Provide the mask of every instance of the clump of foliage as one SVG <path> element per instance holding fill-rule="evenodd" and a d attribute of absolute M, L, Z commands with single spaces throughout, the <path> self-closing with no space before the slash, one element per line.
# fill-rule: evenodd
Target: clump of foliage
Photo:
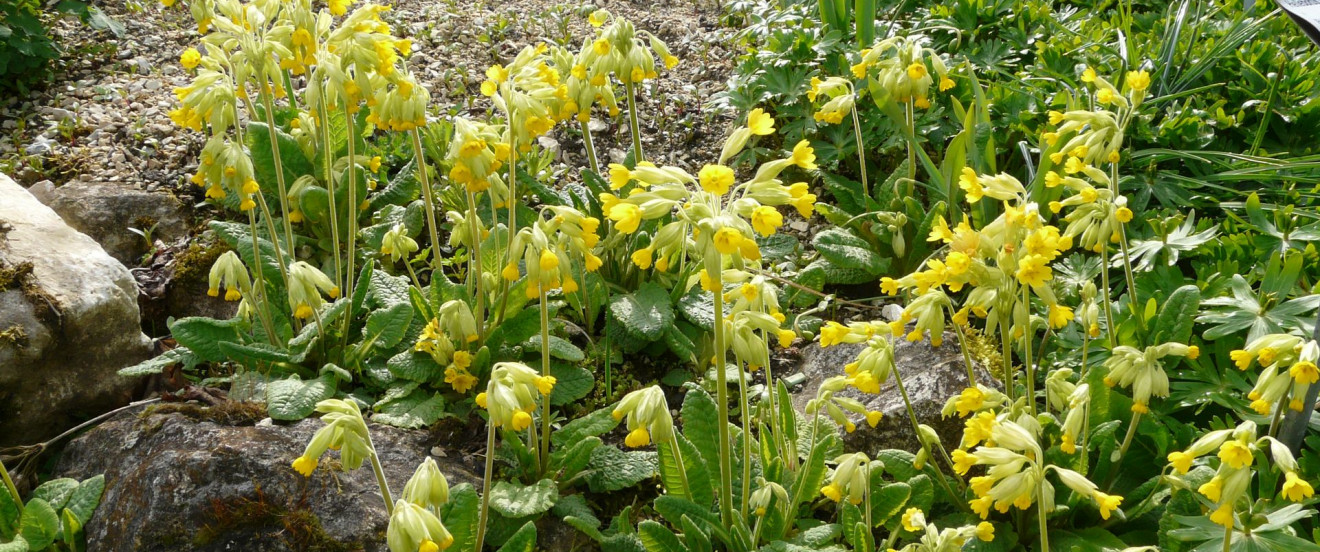
<path fill-rule="evenodd" d="M 46 78 L 48 65 L 61 56 L 61 49 L 53 42 L 47 27 L 49 14 L 44 10 L 39 0 L 0 0 L 0 90 L 21 94 L 26 93 L 30 87 Z M 78 0 L 64 0 L 54 4 L 53 14 L 73 14 L 95 29 L 107 29 L 117 34 L 122 34 L 122 26 L 106 16 L 96 7 Z"/>

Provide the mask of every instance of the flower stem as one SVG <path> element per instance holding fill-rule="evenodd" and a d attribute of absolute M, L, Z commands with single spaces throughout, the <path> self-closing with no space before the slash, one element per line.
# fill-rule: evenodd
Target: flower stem
<path fill-rule="evenodd" d="M 394 504 L 387 480 L 386 478 L 370 433 L 370 431 L 366 431 L 367 444 L 370 450 L 369 458 L 386 507 L 387 515 L 392 515 Z"/>
<path fill-rule="evenodd" d="M 494 467 L 495 441 L 495 426 L 488 422 L 488 432 L 486 449 L 485 468 L 483 478 L 482 497 L 474 552 L 480 552 L 483 548 L 488 520 L 489 498 Z"/>
<path fill-rule="evenodd" d="M 262 98 L 265 105 L 265 116 L 275 170 L 278 189 L 286 249 L 292 253 L 295 247 L 294 237 L 287 207 L 287 189 L 284 174 L 281 154 L 273 111 L 273 100 L 269 92 L 263 91 Z M 273 241 L 279 242 L 272 235 Z"/>
<path fill-rule="evenodd" d="M 544 286 L 540 286 L 540 327 L 542 368 L 541 373 L 543 377 L 550 374 L 549 314 L 546 291 Z M 550 436 L 551 410 L 550 397 L 547 395 L 542 398 L 542 431 L 540 447 L 541 451 L 540 458 L 540 470 L 543 475 L 547 472 L 550 452 Z M 682 467 L 680 463 L 680 472 Z"/>
<path fill-rule="evenodd" d="M 480 246 L 481 242 L 481 229 L 478 219 L 475 196 L 470 190 L 466 192 L 468 207 L 467 216 L 469 235 L 472 245 L 469 252 L 469 280 L 471 284 L 471 289 L 476 302 L 474 317 L 478 326 L 478 333 L 484 340 L 485 306 L 485 296 L 482 290 L 482 259 Z"/>
<path fill-rule="evenodd" d="M 6 488 L 12 496 L 19 511 L 22 511 L 24 507 L 21 497 L 7 470 L 2 461 L 0 461 L 0 477 L 2 477 Z"/>
<path fill-rule="evenodd" d="M 730 442 L 730 434 L 728 426 L 728 397 L 725 358 L 726 350 L 722 292 L 723 290 L 722 275 L 717 264 L 716 270 L 710 271 L 709 277 L 712 282 L 713 303 L 716 386 L 718 416 L 716 420 L 719 444 L 720 502 L 721 519 L 726 526 L 731 526 L 733 522 L 732 495 L 732 472 Z"/>
<path fill-rule="evenodd" d="M 419 131 L 415 128 L 410 131 L 416 161 L 418 165 L 419 177 L 426 209 L 426 218 L 431 245 L 431 264 L 433 272 L 439 269 L 439 236 L 436 222 L 434 193 L 429 179 L 424 150 Z M 468 202 L 471 204 L 471 197 Z"/>
<path fill-rule="evenodd" d="M 348 171 L 347 211 L 348 233 L 346 277 L 347 286 L 343 291 L 347 296 L 352 297 L 354 293 L 355 261 L 356 251 L 357 218 L 359 213 L 356 196 L 356 141 L 357 135 L 352 114 L 346 104 L 345 111 L 347 134 L 347 145 L 349 162 Z M 344 339 L 348 340 L 349 326 L 353 316 L 344 316 Z"/>
<path fill-rule="evenodd" d="M 338 215 L 335 197 L 335 187 L 332 165 L 333 152 L 331 142 L 327 111 L 323 104 L 319 110 L 319 124 L 321 128 L 322 148 L 325 166 L 324 184 L 329 193 L 327 198 L 330 215 L 329 219 L 331 234 L 331 241 L 333 253 L 334 281 L 336 285 L 343 283 L 342 276 L 340 242 L 339 238 Z"/>
<path fill-rule="evenodd" d="M 748 370 L 738 363 L 739 383 L 739 399 L 743 429 L 742 466 L 742 493 L 740 503 L 742 517 L 747 518 L 748 504 L 751 490 L 750 486 L 751 480 L 751 439 L 753 423 L 750 417 L 750 406 L 748 398 Z"/>
<path fill-rule="evenodd" d="M 1031 340 L 1033 333 L 1031 326 L 1030 318 L 1028 315 L 1024 330 L 1023 340 L 1024 362 L 1028 402 L 1033 417 L 1038 415 L 1035 390 L 1035 377 L 1033 365 Z M 1029 312 L 1031 307 L 1030 300 L 1030 286 L 1022 285 L 1022 297 L 1024 308 Z"/>
<path fill-rule="evenodd" d="M 635 84 L 631 82 L 631 79 L 626 79 L 626 87 L 630 124 L 630 129 L 634 159 L 634 163 L 639 163 L 645 160 L 642 149 L 640 137 L 640 131 L 635 96 Z"/>
<path fill-rule="evenodd" d="M 1045 510 L 1045 486 L 1043 483 L 1038 486 L 1038 493 L 1037 514 L 1041 545 L 1041 552 L 1049 552 L 1050 549 L 1048 536 L 1047 517 L 1047 513 Z"/>
<path fill-rule="evenodd" d="M 861 130 L 859 117 L 855 107 L 851 110 L 858 156 L 859 160 L 860 175 L 862 188 L 865 196 L 865 201 L 868 205 L 865 209 L 870 210 L 869 205 L 872 199 L 869 190 L 866 162 L 864 153 L 865 147 Z"/>
<path fill-rule="evenodd" d="M 588 159 L 591 170 L 598 175 L 600 175 L 599 163 L 595 152 L 593 140 L 588 123 L 580 121 L 580 126 L 583 138 L 585 153 Z"/>

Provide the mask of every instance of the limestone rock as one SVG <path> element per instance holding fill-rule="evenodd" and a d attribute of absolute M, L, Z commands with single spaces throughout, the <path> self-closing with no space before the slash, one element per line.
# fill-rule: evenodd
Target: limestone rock
<path fill-rule="evenodd" d="M 132 381 L 117 376 L 116 370 L 148 357 L 151 342 L 141 333 L 134 280 L 126 267 L 108 255 L 95 241 L 70 227 L 55 213 L 6 176 L 0 174 L 0 446 L 30 443 L 54 436 L 78 422 L 128 402 Z"/>
<path fill-rule="evenodd" d="M 941 411 L 948 398 L 958 394 L 967 386 L 967 374 L 962 354 L 955 334 L 947 332 L 940 347 L 933 347 L 928 338 L 913 343 L 899 338 L 894 344 L 895 366 L 901 377 L 919 423 L 931 426 L 939 435 L 947 449 L 958 448 L 964 421 L 956 417 L 942 418 Z M 844 434 L 844 445 L 847 450 L 874 454 L 877 450 L 897 448 L 915 452 L 920 446 L 911 426 L 903 398 L 892 376 L 877 395 L 864 394 L 851 387 L 836 395 L 860 400 L 868 410 L 881 411 L 884 415 L 876 428 L 870 428 L 862 415 L 853 415 L 852 419 L 857 425 L 856 431 Z M 804 412 L 807 402 L 815 397 L 821 382 L 832 376 L 843 374 L 843 366 L 855 360 L 864 344 L 842 344 L 824 348 L 814 342 L 803 348 L 801 371 L 806 378 L 805 383 L 794 392 L 794 405 Z M 975 373 L 979 383 L 997 388 L 1001 385 L 985 370 L 977 364 Z"/>
<path fill-rule="evenodd" d="M 55 471 L 61 476 L 84 478 L 105 473 L 107 485 L 102 504 L 87 525 L 88 549 L 106 552 L 132 552 L 349 550 L 384 551 L 388 519 L 369 463 L 350 473 L 329 469 L 338 463 L 337 452 L 329 451 L 311 477 L 305 478 L 290 467 L 322 422 L 311 418 L 289 425 L 252 422 L 265 411 L 259 406 L 244 418 L 241 406 L 200 407 L 168 404 L 147 415 L 126 411 L 70 442 Z M 428 433 L 369 424 L 391 490 L 397 498 L 408 478 L 436 444 Z M 452 486 L 467 482 L 479 488 L 480 480 L 452 449 L 445 457 L 434 457 Z"/>
<path fill-rule="evenodd" d="M 71 181 L 48 192 L 44 201 L 73 228 L 92 237 L 112 256 L 127 266 L 136 267 L 150 248 L 143 236 L 128 230 L 132 228 L 150 232 L 153 240 L 171 241 L 189 234 L 188 208 L 171 194 L 164 190 L 148 191 L 140 189 L 136 184 L 123 182 Z"/>

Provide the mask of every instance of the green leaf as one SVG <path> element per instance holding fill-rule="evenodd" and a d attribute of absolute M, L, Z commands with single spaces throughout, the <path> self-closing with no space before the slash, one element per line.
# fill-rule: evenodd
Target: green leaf
<path fill-rule="evenodd" d="M 57 512 L 45 501 L 37 497 L 28 501 L 23 512 L 20 533 L 31 550 L 41 550 L 51 545 L 60 529 L 60 522 Z"/>
<path fill-rule="evenodd" d="M 612 406 L 607 406 L 589 414 L 570 421 L 558 430 L 552 433 L 551 440 L 557 446 L 563 446 L 570 443 L 575 443 L 588 437 L 598 436 L 613 430 L 620 422 L 612 417 Z"/>
<path fill-rule="evenodd" d="M 512 344 L 522 343 L 536 336 L 539 332 L 539 309 L 533 308 L 520 310 L 515 316 L 506 318 L 504 322 L 490 332 L 486 345 L 496 349 L 500 345 L 507 343 Z"/>
<path fill-rule="evenodd" d="M 708 468 L 704 459 L 691 442 L 683 434 L 676 435 L 682 461 L 681 468 L 674 456 L 672 443 L 657 443 L 660 473 L 668 493 L 691 500 L 700 505 L 712 506 L 714 502 L 714 491 Z M 682 490 L 682 482 L 685 474 L 692 496 L 685 496 Z"/>
<path fill-rule="evenodd" d="M 662 525 L 652 520 L 644 520 L 638 526 L 638 535 L 648 552 L 687 552 L 688 548 L 682 544 L 674 533 Z"/>
<path fill-rule="evenodd" d="M 533 552 L 536 548 L 536 543 L 537 535 L 534 521 L 528 521 L 498 549 L 498 552 Z"/>
<path fill-rule="evenodd" d="M 337 379 L 330 375 L 323 375 L 317 379 L 305 381 L 293 374 L 290 378 L 271 381 L 266 386 L 267 404 L 268 412 L 272 419 L 279 420 L 294 421 L 304 419 L 313 412 L 318 402 L 333 397 L 336 390 Z"/>
<path fill-rule="evenodd" d="M 63 507 L 73 512 L 80 522 L 84 525 L 89 521 L 96 508 L 100 503 L 106 483 L 104 475 L 98 475 L 80 482 Z"/>
<path fill-rule="evenodd" d="M 374 311 L 368 317 L 363 332 L 363 340 L 360 346 L 361 350 L 368 350 L 372 347 L 387 349 L 398 344 L 405 334 L 413 316 L 413 308 L 409 302 L 400 302 L 383 309 Z"/>
<path fill-rule="evenodd" d="M 600 438 L 593 436 L 572 443 L 567 449 L 561 448 L 552 454 L 552 465 L 560 471 L 560 475 L 557 479 L 561 481 L 565 481 L 573 478 L 580 474 L 590 463 L 592 452 L 602 444 Z"/>
<path fill-rule="evenodd" d="M 1165 302 L 1152 326 L 1154 333 L 1149 345 L 1155 345 L 1167 342 L 1174 342 L 1188 344 L 1192 334 L 1194 321 L 1201 302 L 1201 291 L 1196 285 L 1188 285 L 1176 289 Z"/>
<path fill-rule="evenodd" d="M 453 549 L 458 551 L 471 550 L 475 547 L 476 534 L 479 524 L 479 510 L 480 499 L 472 485 L 464 483 L 451 488 L 449 501 L 441 507 L 441 516 L 446 526 L 454 538 Z"/>
<path fill-rule="evenodd" d="M 263 190 L 279 190 L 276 185 L 275 158 L 270 146 L 270 128 L 264 123 L 250 122 L 247 126 L 246 138 L 252 158 L 252 167 Z M 280 167 L 284 175 L 284 186 L 293 186 L 293 181 L 304 175 L 313 174 L 312 164 L 303 153 L 302 148 L 298 146 L 298 140 L 277 128 L 275 132 L 275 139 L 280 149 Z"/>
<path fill-rule="evenodd" d="M 117 374 L 122 377 L 133 377 L 160 374 L 167 368 L 193 358 L 191 351 L 185 347 L 180 347 L 166 351 L 160 355 L 143 361 L 134 365 L 120 369 Z M 197 360 L 193 360 L 194 365 Z"/>
<path fill-rule="evenodd" d="M 668 293 L 664 288 L 654 282 L 647 282 L 634 294 L 617 295 L 612 298 L 609 311 L 628 333 L 646 341 L 654 341 L 661 338 L 666 328 L 673 323 L 674 314 Z"/>
<path fill-rule="evenodd" d="M 812 241 L 813 245 L 822 256 L 837 267 L 848 269 L 861 269 L 872 275 L 878 275 L 884 272 L 888 265 L 888 261 L 872 249 L 869 243 L 845 229 L 836 227 L 827 229 L 817 234 Z"/>
<path fill-rule="evenodd" d="M 21 519 L 21 512 L 14 496 L 9 493 L 7 486 L 0 485 L 0 539 L 10 538 L 17 533 Z"/>
<path fill-rule="evenodd" d="M 170 327 L 173 337 L 180 345 L 188 348 L 199 359 L 209 362 L 221 362 L 229 359 L 220 346 L 221 342 L 238 342 L 241 338 L 240 328 L 244 323 L 238 318 L 224 321 L 201 317 L 186 317 L 175 321 Z"/>
<path fill-rule="evenodd" d="M 60 538 L 71 551 L 82 551 L 86 549 L 85 538 L 83 531 L 83 524 L 71 510 L 65 509 L 61 511 L 61 518 L 62 526 Z"/>
<path fill-rule="evenodd" d="M 899 512 L 907 505 L 913 489 L 905 483 L 899 482 L 885 484 L 879 480 L 882 474 L 879 469 L 872 472 L 872 483 L 873 493 L 871 501 L 872 522 L 877 526 L 883 525 Z M 883 485 L 876 489 L 877 482 Z"/>
<path fill-rule="evenodd" d="M 420 197 L 421 193 L 416 166 L 416 160 L 412 159 L 400 169 L 395 175 L 391 177 L 388 184 L 381 188 L 371 196 L 369 209 L 378 210 L 387 205 L 406 205 Z"/>
<path fill-rule="evenodd" d="M 15 535 L 12 541 L 5 543 L 0 543 L 0 552 L 28 552 L 30 549 L 28 542 L 20 535 Z"/>
<path fill-rule="evenodd" d="M 219 348 L 228 360 L 250 366 L 266 363 L 295 363 L 293 356 L 286 350 L 275 345 L 264 343 L 243 344 L 234 342 L 224 341 L 218 343 Z"/>
<path fill-rule="evenodd" d="M 444 398 L 438 393 L 429 394 L 421 389 L 416 389 L 405 397 L 389 402 L 377 407 L 377 413 L 371 417 L 376 422 L 403 428 L 413 429 L 426 427 L 432 425 L 444 415 Z"/>
<path fill-rule="evenodd" d="M 560 337 L 551 335 L 549 338 L 551 357 L 570 362 L 579 362 L 585 359 L 585 353 L 570 342 Z M 531 352 L 540 353 L 542 349 L 540 336 L 532 336 L 531 338 L 522 343 L 522 345 L 526 351 Z"/>
<path fill-rule="evenodd" d="M 445 368 L 439 365 L 429 354 L 416 352 L 411 349 L 407 349 L 390 358 L 387 364 L 391 374 L 399 378 L 416 382 L 427 383 L 441 380 Z"/>
<path fill-rule="evenodd" d="M 47 502 L 53 509 L 57 510 L 64 508 L 69 499 L 78 486 L 78 481 L 70 478 L 60 478 L 45 482 L 36 488 L 32 493 L 30 498 L 35 499 L 41 499 Z"/>
<path fill-rule="evenodd" d="M 594 387 L 595 381 L 592 372 L 583 367 L 559 363 L 552 363 L 550 372 L 557 380 L 550 396 L 551 404 L 557 406 L 574 402 L 587 396 Z"/>
<path fill-rule="evenodd" d="M 681 515 L 681 528 L 683 529 L 684 539 L 686 544 L 692 552 L 713 552 L 713 547 L 707 532 L 698 527 L 695 521 L 690 516 Z"/>
<path fill-rule="evenodd" d="M 719 454 L 717 415 L 718 410 L 713 398 L 703 389 L 694 387 L 685 396 L 680 412 L 684 435 L 695 447 L 705 462 L 706 466 L 718 466 Z"/>
<path fill-rule="evenodd" d="M 519 518 L 541 514 L 550 510 L 558 499 L 558 487 L 552 479 L 543 479 L 532 485 L 526 486 L 508 481 L 500 481 L 494 485 L 489 500 L 491 509 L 509 518 Z"/>
<path fill-rule="evenodd" d="M 612 446 L 601 446 L 592 451 L 590 466 L 594 471 L 586 478 L 592 492 L 610 492 L 629 488 L 655 476 L 657 471 L 657 458 L 655 452 L 645 451 L 626 452 Z"/>

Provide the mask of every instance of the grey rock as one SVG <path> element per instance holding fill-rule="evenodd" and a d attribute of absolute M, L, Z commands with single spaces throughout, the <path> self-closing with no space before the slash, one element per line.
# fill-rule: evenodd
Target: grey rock
<path fill-rule="evenodd" d="M 323 422 L 311 418 L 289 425 L 253 424 L 264 412 L 264 407 L 232 418 L 223 414 L 236 411 L 235 403 L 207 409 L 185 405 L 166 405 L 150 415 L 126 411 L 70 442 L 55 470 L 61 476 L 84 478 L 105 473 L 107 485 L 101 506 L 86 526 L 88 549 L 106 552 L 283 551 L 318 549 L 308 535 L 347 550 L 386 551 L 384 535 L 388 520 L 370 464 L 349 473 L 330 469 L 338 464 L 338 452 L 328 451 L 311 477 L 304 477 L 290 467 Z M 434 443 L 429 433 L 372 425 L 370 432 L 395 499 Z M 436 460 L 452 486 L 466 482 L 480 488 L 480 478 L 454 454 Z"/>
<path fill-rule="evenodd" d="M 50 152 L 56 142 L 45 136 L 36 136 L 29 145 L 24 148 L 25 153 L 29 155 L 43 155 Z"/>
<path fill-rule="evenodd" d="M 28 192 L 34 196 L 39 201 L 44 204 L 48 204 L 55 190 L 55 184 L 50 180 L 43 180 L 34 184 L 28 188 Z"/>
<path fill-rule="evenodd" d="M 48 204 L 74 228 L 89 235 L 99 243 L 116 259 L 128 266 L 137 266 L 149 247 L 144 238 L 128 229 L 151 230 L 153 240 L 160 239 L 168 242 L 187 235 L 189 228 L 187 207 L 171 194 L 165 191 L 149 192 L 139 189 L 135 184 L 98 181 L 75 181 L 56 188 Z"/>
<path fill-rule="evenodd" d="M 9 178 L 0 173 L 0 218 L 11 230 L 0 234 L 0 270 L 26 273 L 0 291 L 0 330 L 10 337 L 0 337 L 0 446 L 31 443 L 53 436 L 81 421 L 128 402 L 132 381 L 116 376 L 116 370 L 144 359 L 150 352 L 150 341 L 141 333 L 134 280 L 128 270 L 104 251 L 95 241 L 67 225 L 58 215 Z"/>
<path fill-rule="evenodd" d="M 948 450 L 958 447 L 964 422 L 957 417 L 943 418 L 941 412 L 948 398 L 958 394 L 967 386 L 967 373 L 956 335 L 946 331 L 941 347 L 933 347 L 928 338 L 913 343 L 900 338 L 894 342 L 895 365 L 910 399 L 918 422 L 933 427 Z M 883 418 L 875 428 L 870 428 L 862 415 L 852 415 L 852 421 L 858 425 L 856 431 L 843 434 L 846 450 L 873 454 L 878 450 L 894 448 L 915 451 L 921 448 L 914 432 L 901 394 L 892 376 L 877 395 L 864 394 L 851 387 L 836 395 L 860 400 L 868 410 L 883 412 Z M 843 374 L 843 367 L 856 359 L 857 354 L 864 348 L 864 344 L 841 344 L 822 349 L 817 342 L 803 347 L 801 371 L 806 379 L 793 396 L 794 405 L 804 412 L 807 402 L 814 398 L 822 381 L 830 377 Z M 997 388 L 1000 384 L 983 368 L 976 364 L 975 371 L 978 383 Z"/>

